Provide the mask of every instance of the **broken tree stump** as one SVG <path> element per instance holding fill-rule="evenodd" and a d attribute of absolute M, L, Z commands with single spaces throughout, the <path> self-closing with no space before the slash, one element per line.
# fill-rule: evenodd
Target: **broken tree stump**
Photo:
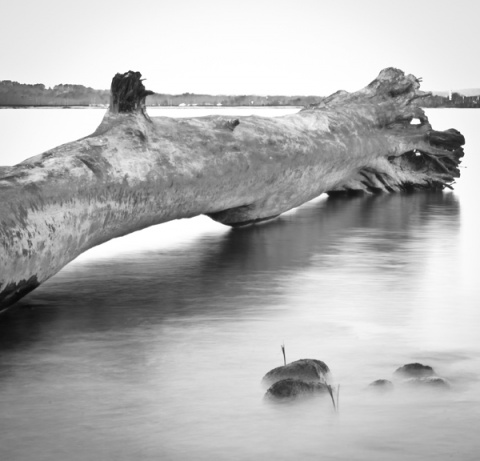
<path fill-rule="evenodd" d="M 144 109 L 146 96 L 151 93 L 144 88 L 139 71 L 118 74 L 113 78 L 111 105 L 101 124 L 92 135 L 58 147 L 24 161 L 13 167 L 0 167 L 0 309 L 9 306 L 60 270 L 66 264 L 91 247 L 143 228 L 171 220 L 205 214 L 226 225 L 235 226 L 259 222 L 276 216 L 326 192 L 332 195 L 389 192 L 422 189 L 440 190 L 451 185 L 459 175 L 458 168 L 463 152 L 464 137 L 454 129 L 441 132 L 433 130 L 424 112 L 415 103 L 417 99 L 428 94 L 419 90 L 419 80 L 397 69 L 387 68 L 367 87 L 355 93 L 337 92 L 319 104 L 292 115 L 274 118 L 255 116 L 232 118 L 215 115 L 191 119 L 149 118 Z"/>

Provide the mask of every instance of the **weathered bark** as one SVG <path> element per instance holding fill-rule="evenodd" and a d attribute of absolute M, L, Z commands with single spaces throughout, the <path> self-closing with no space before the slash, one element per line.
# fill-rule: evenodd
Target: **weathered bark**
<path fill-rule="evenodd" d="M 155 93 L 145 89 L 139 72 L 134 72 L 130 71 L 124 74 L 116 74 L 112 80 L 111 86 L 110 105 L 109 109 L 110 113 L 114 114 L 135 112 L 143 114 L 144 116 L 148 118 L 145 111 L 145 106 L 146 96 L 153 94 Z"/>
<path fill-rule="evenodd" d="M 274 217 L 325 192 L 332 194 L 389 192 L 416 189 L 441 189 L 449 186 L 459 174 L 458 166 L 462 155 L 463 136 L 455 130 L 433 131 L 423 111 L 413 103 L 426 93 L 419 91 L 419 80 L 390 67 L 384 70 L 369 86 L 355 93 L 338 92 L 319 104 L 296 114 L 275 118 L 253 116 L 234 119 L 218 116 L 184 119 L 160 117 L 149 120 L 144 110 L 144 100 L 148 94 L 140 80 L 140 73 L 117 74 L 113 80 L 111 108 L 98 128 L 92 135 L 31 158 L 13 167 L 0 167 L 0 307 L 11 305 L 86 250 L 109 240 L 152 225 L 175 219 L 205 214 L 222 223 L 233 226 L 257 222 Z M 417 126 L 410 123 L 415 117 L 421 121 Z"/>

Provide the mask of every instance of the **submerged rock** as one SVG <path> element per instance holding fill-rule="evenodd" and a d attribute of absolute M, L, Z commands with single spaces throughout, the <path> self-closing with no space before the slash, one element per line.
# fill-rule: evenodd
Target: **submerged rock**
<path fill-rule="evenodd" d="M 275 400 L 292 400 L 300 397 L 311 396 L 320 393 L 328 393 L 328 385 L 320 382 L 306 382 L 299 379 L 287 378 L 276 382 L 268 389 L 265 395 L 265 398 Z"/>
<path fill-rule="evenodd" d="M 395 388 L 392 382 L 388 380 L 384 379 L 379 379 L 369 384 L 369 389 L 384 392 L 391 391 Z"/>
<path fill-rule="evenodd" d="M 442 389 L 448 389 L 451 387 L 449 382 L 445 379 L 441 377 L 435 376 L 428 376 L 426 377 L 410 378 L 403 381 L 402 380 L 402 384 L 419 387 L 430 387 Z"/>
<path fill-rule="evenodd" d="M 301 359 L 271 370 L 263 377 L 262 382 L 264 385 L 269 386 L 279 381 L 288 379 L 289 378 L 302 381 L 306 383 L 327 383 L 330 372 L 329 368 L 323 361 L 312 359 Z"/>
<path fill-rule="evenodd" d="M 412 387 L 421 387 L 428 388 L 426 387 L 447 389 L 451 387 L 449 382 L 444 378 L 436 375 L 434 369 L 430 366 L 417 363 L 410 363 L 398 368 L 394 373 L 394 377 L 399 379 L 399 384 Z"/>
<path fill-rule="evenodd" d="M 394 377 L 409 378 L 419 378 L 432 376 L 436 375 L 432 367 L 418 363 L 411 363 L 403 366 L 397 369 L 394 373 Z"/>

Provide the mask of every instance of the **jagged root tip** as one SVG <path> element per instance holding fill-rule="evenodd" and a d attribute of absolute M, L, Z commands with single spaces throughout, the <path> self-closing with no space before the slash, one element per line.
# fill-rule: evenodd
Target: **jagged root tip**
<path fill-rule="evenodd" d="M 139 112 L 145 115 L 145 100 L 148 95 L 154 94 L 154 92 L 145 89 L 145 86 L 143 85 L 140 72 L 129 71 L 122 74 L 118 73 L 113 77 L 111 85 L 110 110 L 111 113 L 132 113 Z"/>

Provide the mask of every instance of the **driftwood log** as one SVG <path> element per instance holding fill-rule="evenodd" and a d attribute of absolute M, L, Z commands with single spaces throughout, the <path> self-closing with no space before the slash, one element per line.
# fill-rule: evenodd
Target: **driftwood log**
<path fill-rule="evenodd" d="M 274 217 L 323 193 L 346 194 L 391 192 L 450 187 L 459 174 L 458 166 L 463 153 L 464 137 L 456 130 L 434 131 L 416 100 L 428 94 L 419 90 L 419 79 L 389 67 L 365 88 L 355 93 L 337 92 L 319 104 L 292 115 L 274 118 L 251 116 L 235 119 L 217 115 L 189 119 L 149 118 L 145 111 L 145 97 L 152 93 L 144 89 L 139 72 L 118 73 L 113 79 L 110 109 L 95 132 L 85 138 L 60 146 L 12 167 L 0 167 L 0 309 L 9 306 L 42 283 L 83 252 L 96 245 L 146 227 L 171 220 L 205 214 L 217 221 L 232 226 L 255 223 Z"/>

